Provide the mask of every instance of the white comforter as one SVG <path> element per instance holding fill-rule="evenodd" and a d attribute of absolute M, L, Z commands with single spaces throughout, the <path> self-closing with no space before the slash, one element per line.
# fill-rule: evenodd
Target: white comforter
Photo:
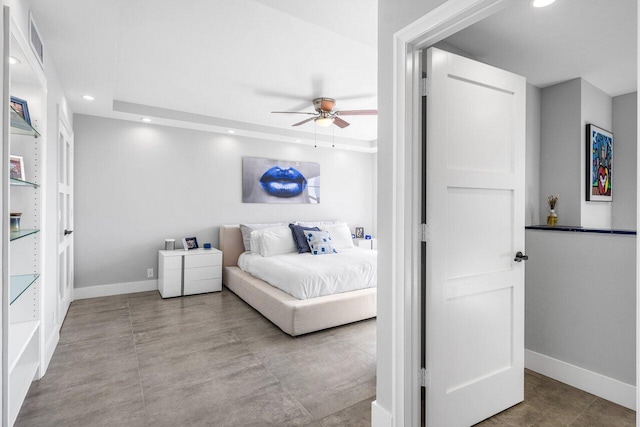
<path fill-rule="evenodd" d="M 375 287 L 377 282 L 377 251 L 355 247 L 351 249 L 343 249 L 338 254 L 318 255 L 292 253 L 268 257 L 246 252 L 239 257 L 238 264 L 239 268 L 255 277 L 260 279 L 299 299 L 306 299 L 368 288 Z"/>

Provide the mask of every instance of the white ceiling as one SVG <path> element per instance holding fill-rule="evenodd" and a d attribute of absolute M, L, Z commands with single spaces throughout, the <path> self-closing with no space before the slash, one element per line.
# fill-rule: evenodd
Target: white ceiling
<path fill-rule="evenodd" d="M 504 10 L 457 33 L 446 39 L 447 43 L 467 53 L 477 60 L 527 77 L 527 82 L 541 88 L 575 78 L 582 77 L 611 96 L 621 95 L 637 90 L 637 23 L 636 0 L 558 0 L 547 8 L 530 8 L 528 0 L 520 0 Z"/>
<path fill-rule="evenodd" d="M 304 143 L 323 138 L 367 151 L 376 145 L 377 117 L 348 117 L 349 128 L 317 128 L 312 122 L 295 129 L 290 126 L 306 116 L 270 114 L 278 110 L 312 110 L 311 99 L 322 95 L 338 99 L 337 109 L 366 109 L 377 108 L 377 0 L 233 0 L 66 0 L 62 1 L 32 0 L 33 15 L 45 41 L 45 54 L 51 56 L 73 112 L 135 121 L 148 114 L 157 123 L 225 132 L 231 127 L 239 134 Z M 479 60 L 526 76 L 531 84 L 541 87 L 580 76 L 613 96 L 636 90 L 636 0 L 560 0 L 546 9 L 532 9 L 528 0 L 517 0 L 511 7 L 451 37 L 446 41 Z M 92 94 L 97 100 L 87 103 L 81 95 Z"/>
<path fill-rule="evenodd" d="M 139 120 L 140 114 L 113 110 L 113 101 L 124 101 L 128 107 L 125 111 L 150 112 L 146 106 L 163 108 L 159 115 L 189 117 L 194 124 L 217 123 L 222 127 L 232 124 L 240 134 L 244 125 L 253 130 L 257 124 L 262 131 L 284 129 L 294 138 L 303 134 L 314 139 L 315 126 L 313 122 L 292 130 L 291 125 L 307 117 L 299 115 L 276 115 L 269 112 L 279 110 L 313 111 L 312 98 L 321 96 L 337 98 L 337 110 L 377 108 L 377 0 L 323 0 L 321 8 L 316 1 L 284 0 L 183 1 L 171 0 L 83 0 L 49 1 L 33 1 L 34 16 L 74 112 L 101 116 Z M 376 141 L 377 117 L 348 117 L 351 126 L 344 128 L 318 128 L 318 132 L 354 143 Z M 91 103 L 82 99 L 82 94 L 91 94 L 97 99 Z"/>

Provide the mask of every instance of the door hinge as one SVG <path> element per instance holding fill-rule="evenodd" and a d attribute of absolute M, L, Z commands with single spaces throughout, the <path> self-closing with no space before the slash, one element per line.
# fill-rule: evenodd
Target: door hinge
<path fill-rule="evenodd" d="M 429 234 L 429 232 L 427 224 L 423 224 L 425 223 L 421 224 L 421 242 L 428 242 Z"/>
<path fill-rule="evenodd" d="M 421 96 L 428 96 L 430 91 L 430 81 L 428 78 L 424 77 L 421 79 L 420 86 L 420 92 Z"/>
<path fill-rule="evenodd" d="M 420 375 L 420 386 L 425 388 L 429 388 L 430 384 L 430 380 L 429 375 L 425 368 L 421 368 Z"/>

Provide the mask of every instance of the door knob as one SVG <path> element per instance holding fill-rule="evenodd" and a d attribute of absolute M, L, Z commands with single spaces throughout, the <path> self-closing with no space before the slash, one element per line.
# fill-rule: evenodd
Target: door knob
<path fill-rule="evenodd" d="M 66 230 L 65 228 L 64 232 L 64 236 L 65 236 L 69 235 L 73 233 L 73 230 Z"/>
<path fill-rule="evenodd" d="M 528 260 L 529 257 L 521 252 L 522 251 L 518 251 L 515 256 L 514 260 L 515 262 L 519 262 Z"/>

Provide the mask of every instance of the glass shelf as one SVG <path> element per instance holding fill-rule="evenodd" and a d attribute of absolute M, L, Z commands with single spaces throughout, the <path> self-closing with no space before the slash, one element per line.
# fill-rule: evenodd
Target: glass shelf
<path fill-rule="evenodd" d="M 13 241 L 39 232 L 41 230 L 37 229 L 22 229 L 18 231 L 14 231 L 10 232 L 10 241 Z"/>
<path fill-rule="evenodd" d="M 21 117 L 16 110 L 11 107 L 10 112 L 10 122 L 11 126 L 10 133 L 16 135 L 24 135 L 38 137 L 40 136 L 40 133 L 36 130 Z"/>
<path fill-rule="evenodd" d="M 38 188 L 39 184 L 34 183 L 14 178 L 10 178 L 10 184 L 13 186 L 20 186 Z"/>
<path fill-rule="evenodd" d="M 18 275 L 10 277 L 10 304 L 13 304 L 29 287 L 32 284 L 39 278 L 39 274 L 28 274 L 26 275 Z"/>

